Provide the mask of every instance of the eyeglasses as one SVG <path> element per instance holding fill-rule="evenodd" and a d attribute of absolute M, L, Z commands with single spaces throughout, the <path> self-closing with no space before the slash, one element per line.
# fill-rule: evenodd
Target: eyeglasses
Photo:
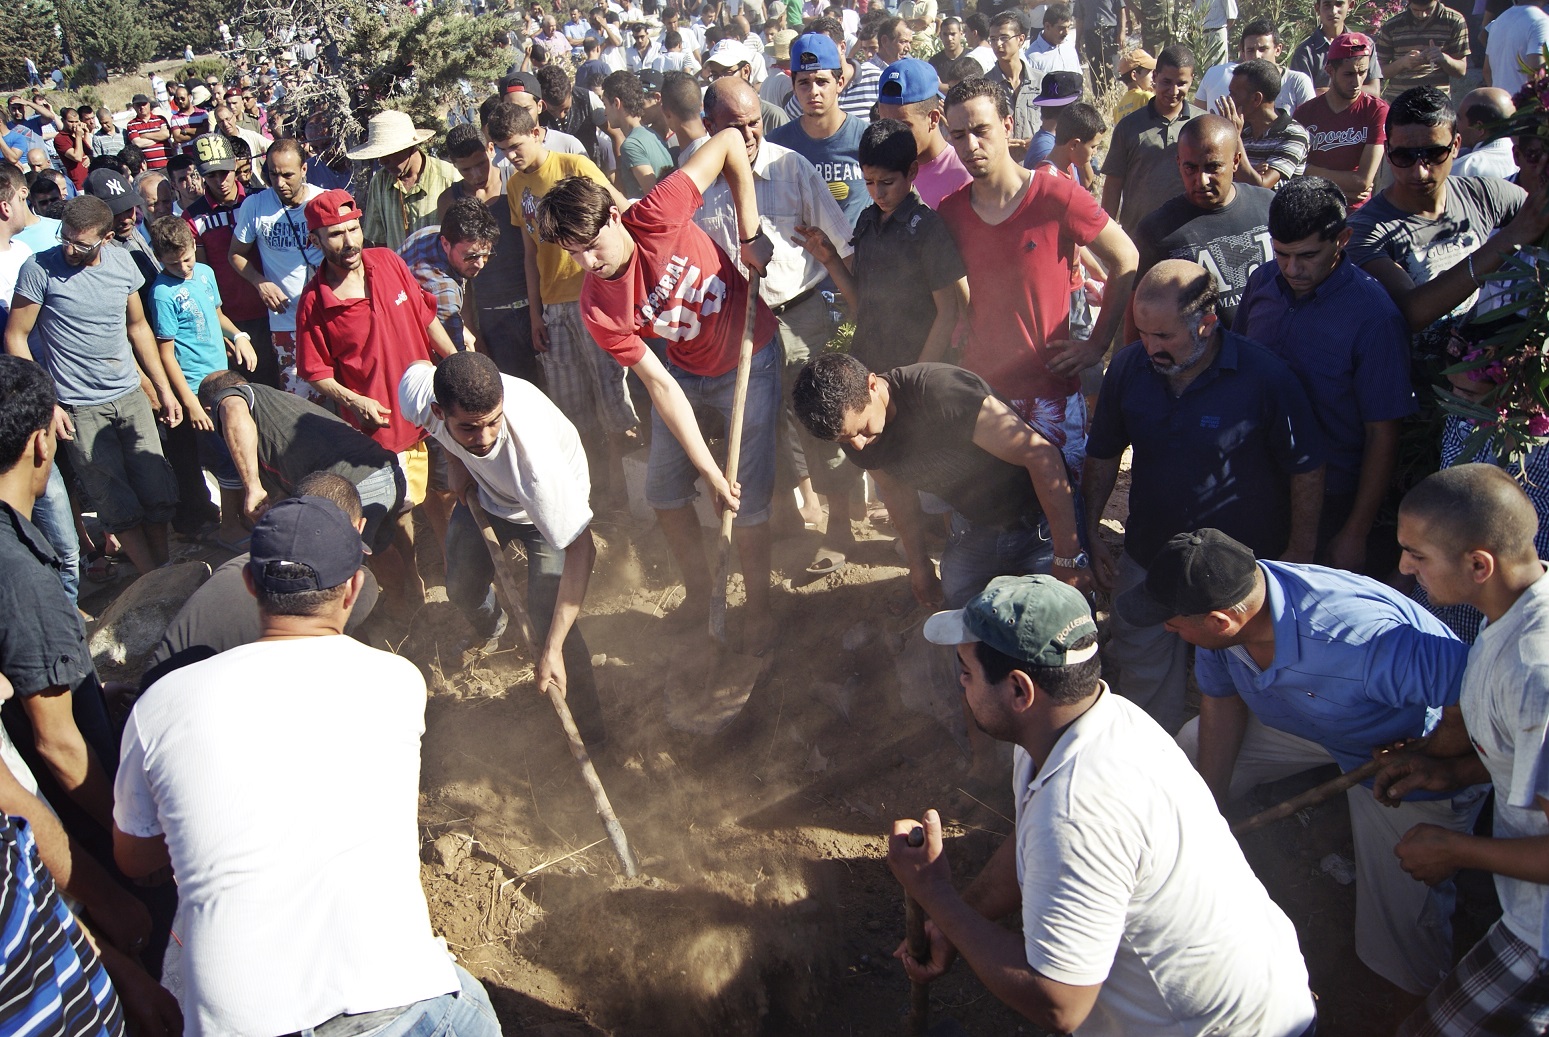
<path fill-rule="evenodd" d="M 105 238 L 92 245 L 87 246 L 63 237 L 62 231 L 56 231 L 56 241 L 67 251 L 78 256 L 90 256 L 96 254 L 101 248 L 105 242 Z"/>
<path fill-rule="evenodd" d="M 1415 148 L 1389 148 L 1387 153 L 1388 159 L 1393 166 L 1399 168 L 1409 168 L 1422 161 L 1427 165 L 1434 167 L 1444 162 L 1451 156 L 1453 145 L 1449 144 Z"/>
<path fill-rule="evenodd" d="M 988 42 L 993 45 L 1004 45 L 1014 42 L 1023 38 L 1025 34 L 1017 34 L 1015 35 L 1001 35 L 988 37 Z"/>

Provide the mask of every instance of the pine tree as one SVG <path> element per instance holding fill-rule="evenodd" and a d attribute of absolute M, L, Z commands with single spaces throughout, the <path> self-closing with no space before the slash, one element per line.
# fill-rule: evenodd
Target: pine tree
<path fill-rule="evenodd" d="M 17 85 L 26 81 L 25 59 L 31 57 L 45 76 L 61 59 L 59 41 L 55 35 L 56 13 L 52 0 L 13 0 L 11 14 L 6 17 L 6 31 L 0 34 L 0 82 Z"/>
<path fill-rule="evenodd" d="M 134 72 L 153 56 L 155 41 L 135 5 L 127 0 L 55 0 L 66 50 L 76 62 L 102 62 L 109 72 Z"/>

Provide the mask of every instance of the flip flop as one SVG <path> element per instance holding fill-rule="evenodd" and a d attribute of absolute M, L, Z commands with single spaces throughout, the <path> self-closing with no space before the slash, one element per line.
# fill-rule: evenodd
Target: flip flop
<path fill-rule="evenodd" d="M 818 577 L 825 577 L 842 571 L 846 564 L 846 557 L 844 553 L 826 547 L 818 548 L 814 561 L 805 570 L 809 576 Z"/>
<path fill-rule="evenodd" d="M 116 578 L 117 562 L 103 553 L 91 558 L 84 571 L 85 576 L 90 582 L 102 584 L 113 582 Z"/>
<path fill-rule="evenodd" d="M 205 542 L 211 546 L 236 554 L 240 554 L 249 550 L 251 535 L 245 535 L 233 541 L 229 541 L 214 533 Z"/>

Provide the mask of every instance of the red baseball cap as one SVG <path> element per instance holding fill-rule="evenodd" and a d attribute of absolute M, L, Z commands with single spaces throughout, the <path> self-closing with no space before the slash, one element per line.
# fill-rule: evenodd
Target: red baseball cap
<path fill-rule="evenodd" d="M 306 222 L 309 232 L 323 228 L 335 226 L 362 217 L 362 211 L 351 194 L 344 189 L 333 189 L 325 191 L 308 202 L 305 207 Z"/>
<path fill-rule="evenodd" d="M 1372 40 L 1364 34 L 1351 32 L 1338 35 L 1330 44 L 1326 57 L 1326 62 L 1334 62 L 1360 56 L 1369 56 L 1373 54 L 1374 49 Z"/>

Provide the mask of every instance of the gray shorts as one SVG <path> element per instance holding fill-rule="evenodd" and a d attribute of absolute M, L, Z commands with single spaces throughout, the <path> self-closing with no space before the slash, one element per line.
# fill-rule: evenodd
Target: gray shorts
<path fill-rule="evenodd" d="M 551 399 L 582 435 L 623 433 L 637 426 L 639 421 L 626 387 L 627 370 L 597 344 L 583 325 L 578 302 L 546 304 L 543 308 L 543 319 L 548 338 L 549 350 L 538 354 L 538 362 L 544 374 L 546 390 Z"/>
<path fill-rule="evenodd" d="M 170 522 L 178 500 L 177 484 L 171 466 L 165 459 L 155 418 L 147 396 L 138 388 L 104 404 L 63 406 L 75 425 L 75 438 L 63 443 L 80 483 L 103 526 L 112 533 L 123 532 L 147 523 Z"/>

